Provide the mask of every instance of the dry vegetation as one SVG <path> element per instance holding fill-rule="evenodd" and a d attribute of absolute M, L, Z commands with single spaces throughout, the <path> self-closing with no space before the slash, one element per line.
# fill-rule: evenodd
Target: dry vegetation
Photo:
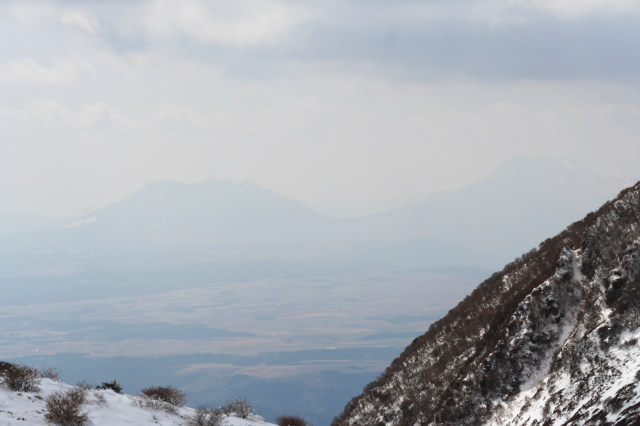
<path fill-rule="evenodd" d="M 249 403 L 246 399 L 242 398 L 236 398 L 226 403 L 221 409 L 228 416 L 234 415 L 239 418 L 246 419 L 254 413 L 253 405 Z"/>
<path fill-rule="evenodd" d="M 70 426 L 80 426 L 85 425 L 88 421 L 88 415 L 82 411 L 82 407 L 86 400 L 86 390 L 78 387 L 75 387 L 65 392 L 57 391 L 51 394 L 46 401 L 46 408 L 45 419 L 49 422 L 57 425 Z"/>
<path fill-rule="evenodd" d="M 205 408 L 202 407 L 197 409 L 195 414 L 187 418 L 187 426 L 223 426 L 226 422 L 225 420 L 226 416 L 221 409 L 217 409 Z"/>
<path fill-rule="evenodd" d="M 99 390 L 109 390 L 122 394 L 122 386 L 115 378 L 96 386 L 87 381 L 82 381 L 72 388 L 66 391 L 55 391 L 47 397 L 44 417 L 50 424 L 69 426 L 82 426 L 90 423 L 88 413 L 81 411 L 87 400 L 88 392 L 93 389 L 94 403 L 100 405 L 106 404 L 105 395 Z M 5 385 L 9 389 L 16 392 L 38 392 L 41 378 L 45 378 L 56 381 L 60 381 L 60 373 L 58 369 L 50 368 L 38 370 L 34 368 L 23 365 L 0 361 L 0 383 Z M 184 417 L 187 426 L 220 426 L 227 424 L 226 417 L 233 416 L 246 419 L 254 415 L 253 405 L 243 398 L 236 398 L 219 408 L 198 408 L 194 414 Z M 187 396 L 183 391 L 172 386 L 153 386 L 141 390 L 141 395 L 134 398 L 133 405 L 152 410 L 174 413 L 187 402 Z M 290 420 L 289 426 L 307 425 L 306 422 L 293 423 L 297 417 L 282 417 Z M 35 395 L 39 399 L 43 399 L 39 395 Z"/>
<path fill-rule="evenodd" d="M 112 380 L 108 382 L 104 382 L 100 385 L 96 386 L 96 389 L 103 390 L 111 390 L 117 393 L 121 394 L 123 390 L 123 388 L 121 384 L 115 379 L 110 379 Z"/>
<path fill-rule="evenodd" d="M 185 406 L 187 399 L 186 394 L 181 390 L 171 386 L 155 386 L 147 388 L 141 390 L 142 393 L 145 398 L 153 400 L 158 400 L 170 404 L 174 406 Z"/>
<path fill-rule="evenodd" d="M 0 362 L 0 377 L 5 385 L 12 391 L 32 392 L 36 392 L 39 390 L 39 386 L 41 375 L 36 369 L 23 365 L 6 362 Z"/>
<path fill-rule="evenodd" d="M 281 416 L 276 419 L 278 426 L 309 426 L 309 425 L 303 418 L 296 416 Z"/>

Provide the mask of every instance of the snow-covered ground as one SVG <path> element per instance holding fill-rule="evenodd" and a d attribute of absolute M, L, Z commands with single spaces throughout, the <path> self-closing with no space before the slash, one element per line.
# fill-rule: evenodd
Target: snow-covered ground
<path fill-rule="evenodd" d="M 133 425 L 141 426 L 148 425 L 187 425 L 187 418 L 195 413 L 196 409 L 185 407 L 177 407 L 175 413 L 168 412 L 164 410 L 155 410 L 138 406 L 135 402 L 141 400 L 138 396 L 123 394 L 118 394 L 110 390 L 88 390 L 87 395 L 87 401 L 83 407 L 83 412 L 87 412 L 89 419 L 88 425 L 99 426 L 103 425 L 108 426 Z M 41 379 L 39 392 L 17 392 L 11 391 L 4 385 L 0 383 L 0 426 L 17 425 L 49 425 L 44 417 L 47 397 L 55 391 L 65 391 L 74 387 L 69 385 L 49 379 Z M 266 423 L 259 415 L 248 419 L 242 419 L 234 417 L 226 417 L 225 424 L 231 426 L 276 426 L 270 423 Z"/>

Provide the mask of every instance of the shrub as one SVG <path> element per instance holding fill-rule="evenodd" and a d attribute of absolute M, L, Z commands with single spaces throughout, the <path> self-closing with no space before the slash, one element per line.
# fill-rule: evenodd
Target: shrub
<path fill-rule="evenodd" d="M 78 387 L 73 387 L 67 391 L 67 395 L 68 395 L 70 399 L 76 402 L 81 405 L 85 403 L 87 398 L 87 392 L 85 389 Z"/>
<path fill-rule="evenodd" d="M 106 399 L 103 393 L 97 391 L 93 391 L 93 395 L 95 398 L 95 403 L 99 405 L 107 404 L 106 403 Z"/>
<path fill-rule="evenodd" d="M 109 382 L 104 382 L 100 385 L 96 386 L 96 389 L 106 390 L 108 389 L 112 390 L 117 393 L 121 394 L 123 389 L 121 384 L 114 379 L 110 379 L 112 380 Z"/>
<path fill-rule="evenodd" d="M 309 425 L 303 418 L 296 416 L 281 416 L 276 419 L 278 426 L 309 426 Z"/>
<path fill-rule="evenodd" d="M 56 391 L 49 395 L 46 401 L 46 407 L 45 418 L 48 422 L 59 425 L 68 426 L 80 426 L 85 425 L 88 421 L 88 415 L 80 410 L 86 399 L 86 390 L 75 387 L 66 392 Z"/>
<path fill-rule="evenodd" d="M 0 362 L 0 376 L 9 389 L 13 391 L 36 392 L 39 390 L 40 376 L 39 372 L 35 369 L 24 365 L 15 364 L 7 362 Z"/>
<path fill-rule="evenodd" d="M 197 409 L 195 414 L 191 416 L 187 417 L 187 426 L 220 426 L 224 424 L 224 419 L 225 415 L 221 409 L 217 409 L 203 408 L 202 407 Z"/>
<path fill-rule="evenodd" d="M 184 406 L 186 402 L 187 398 L 185 393 L 179 389 L 169 386 L 157 386 L 144 389 L 141 391 L 144 397 L 151 399 L 159 400 L 175 406 Z"/>
<path fill-rule="evenodd" d="M 98 387 L 86 380 L 82 380 L 82 381 L 77 382 L 75 386 L 86 390 L 90 390 Z"/>
<path fill-rule="evenodd" d="M 53 368 L 41 368 L 39 371 L 40 376 L 43 378 L 50 379 L 56 381 L 61 381 L 60 376 L 61 372 L 59 369 Z"/>
<path fill-rule="evenodd" d="M 162 410 L 171 413 L 176 413 L 176 406 L 161 400 L 143 396 L 133 401 L 133 405 L 140 407 L 158 411 Z"/>
<path fill-rule="evenodd" d="M 234 415 L 240 418 L 245 419 L 254 413 L 253 405 L 249 403 L 246 399 L 236 398 L 234 400 L 230 401 L 224 406 L 222 407 L 222 411 L 228 416 Z"/>

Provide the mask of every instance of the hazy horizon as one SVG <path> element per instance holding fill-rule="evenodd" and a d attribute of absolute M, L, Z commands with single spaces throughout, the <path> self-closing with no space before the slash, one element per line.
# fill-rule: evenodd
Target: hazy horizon
<path fill-rule="evenodd" d="M 334 206 L 319 204 L 308 204 L 287 195 L 278 193 L 246 179 L 239 180 L 225 179 L 220 179 L 214 176 L 201 180 L 193 181 L 183 181 L 167 179 L 161 179 L 149 182 L 129 192 L 124 192 L 115 200 L 105 200 L 103 204 L 86 211 L 70 212 L 66 214 L 51 215 L 46 212 L 0 211 L 0 214 L 16 217 L 23 217 L 28 220 L 31 215 L 33 220 L 46 219 L 50 225 L 60 224 L 80 218 L 127 199 L 143 189 L 149 185 L 160 182 L 170 182 L 189 185 L 202 184 L 211 181 L 236 185 L 247 183 L 255 184 L 264 189 L 297 201 L 317 212 L 331 218 L 359 218 L 393 211 L 428 199 L 432 196 L 442 192 L 453 191 L 458 191 L 472 185 L 477 184 L 490 177 L 511 161 L 516 161 L 520 159 L 548 159 L 572 167 L 580 167 L 610 182 L 619 181 L 621 190 L 635 181 L 634 177 L 611 169 L 599 168 L 594 164 L 584 163 L 567 158 L 557 158 L 549 156 L 538 156 L 534 157 L 513 157 L 508 159 L 496 169 L 491 170 L 475 180 L 462 183 L 459 187 L 447 188 L 442 188 L 410 195 L 373 199 L 353 205 L 346 205 Z"/>
<path fill-rule="evenodd" d="M 640 63 L 636 41 L 640 33 L 640 5 L 632 1 L 514 1 L 293 2 L 285 0 L 221 2 L 146 0 L 129 2 L 5 1 L 0 6 L 0 91 L 0 211 L 70 218 L 116 202 L 148 183 L 163 179 L 194 183 L 214 177 L 238 182 L 246 179 L 334 216 L 353 216 L 396 207 L 437 191 L 459 188 L 480 178 L 509 158 L 519 156 L 568 157 L 627 176 L 637 176 L 640 153 Z"/>
<path fill-rule="evenodd" d="M 316 424 L 326 424 L 407 345 L 476 288 L 481 281 L 613 197 L 630 181 L 640 179 L 640 3 L 636 0 L 350 0 L 233 0 L 7 0 L 0 3 L 0 282 L 4 290 L 0 305 L 0 353 L 20 362 L 63 368 L 63 377 L 99 381 L 111 376 L 124 381 L 128 393 L 160 382 L 180 385 L 194 402 L 214 406 L 234 397 L 247 396 L 269 419 L 293 411 Z M 252 185 L 147 185 L 159 181 L 194 183 L 211 180 L 256 183 Z M 64 221 L 48 228 L 38 217 L 8 217 L 15 212 L 35 214 Z M 387 211 L 414 203 L 385 215 L 340 219 Z"/>

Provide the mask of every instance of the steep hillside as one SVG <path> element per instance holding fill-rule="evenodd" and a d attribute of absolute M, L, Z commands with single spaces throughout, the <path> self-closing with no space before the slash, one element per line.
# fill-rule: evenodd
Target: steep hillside
<path fill-rule="evenodd" d="M 526 254 L 491 277 L 408 347 L 377 380 L 366 387 L 363 394 L 353 399 L 334 421 L 334 425 L 493 424 L 498 425 L 585 424 L 631 424 L 640 417 L 640 219 L 640 183 L 624 191 L 615 199 Z"/>

